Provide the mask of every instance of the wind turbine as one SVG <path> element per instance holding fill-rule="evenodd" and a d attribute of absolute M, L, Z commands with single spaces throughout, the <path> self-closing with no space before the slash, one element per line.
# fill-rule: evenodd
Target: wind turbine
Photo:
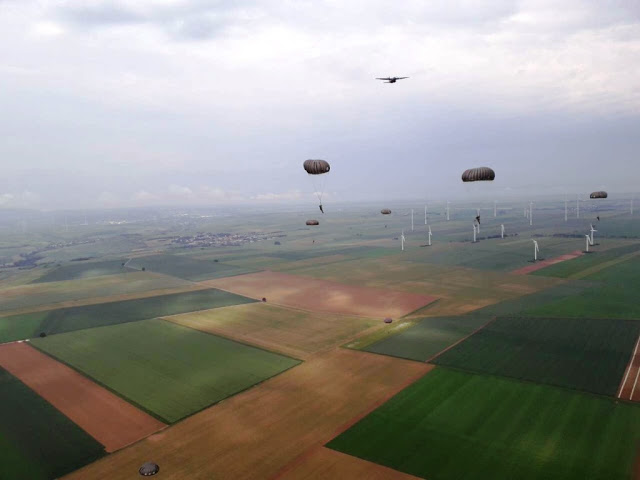
<path fill-rule="evenodd" d="M 476 225 L 475 223 L 471 224 L 473 225 L 473 243 L 476 243 L 477 239 L 476 241 Z"/>
<path fill-rule="evenodd" d="M 447 201 L 446 214 L 446 218 L 448 222 L 450 219 L 450 209 L 449 207 L 450 203 L 451 202 Z"/>
<path fill-rule="evenodd" d="M 585 234 L 586 240 L 586 251 L 588 254 L 589 250 L 589 247 L 591 240 L 589 235 L 587 234 Z"/>
<path fill-rule="evenodd" d="M 536 240 L 532 240 L 534 245 L 534 262 L 537 261 L 537 256 L 539 252 L 539 248 L 538 243 Z"/>
<path fill-rule="evenodd" d="M 532 226 L 532 214 L 533 202 L 530 202 L 529 210 L 529 214 L 530 226 Z"/>
<path fill-rule="evenodd" d="M 504 237 L 505 229 L 504 224 L 501 224 L 501 238 L 504 239 Z"/>
<path fill-rule="evenodd" d="M 590 233 L 590 242 L 593 247 L 594 243 L 594 238 L 593 236 L 594 232 L 597 232 L 596 228 L 595 230 L 593 224 L 591 224 Z"/>
<path fill-rule="evenodd" d="M 428 245 L 431 246 L 431 238 L 432 236 L 431 227 L 429 224 L 428 231 Z"/>
<path fill-rule="evenodd" d="M 401 237 L 401 250 L 404 251 L 404 245 L 405 241 L 404 230 L 402 230 Z"/>
<path fill-rule="evenodd" d="M 427 204 L 425 204 L 424 211 L 424 220 L 426 226 L 428 222 L 427 221 Z"/>

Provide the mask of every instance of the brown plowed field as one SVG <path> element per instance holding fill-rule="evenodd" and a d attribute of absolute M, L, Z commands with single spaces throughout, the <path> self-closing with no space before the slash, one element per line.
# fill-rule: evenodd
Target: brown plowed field
<path fill-rule="evenodd" d="M 344 344 L 357 335 L 383 327 L 381 319 L 372 320 L 359 317 L 353 317 L 304 311 L 259 302 L 176 315 L 163 318 L 174 323 L 210 333 L 221 335 L 229 338 L 261 347 L 301 359 L 307 359 L 312 354 Z"/>
<path fill-rule="evenodd" d="M 618 392 L 618 398 L 640 402 L 640 336 L 636 343 L 628 366 L 623 377 L 623 379 Z"/>
<path fill-rule="evenodd" d="M 165 425 L 147 414 L 139 410 L 111 392 L 96 384 L 74 370 L 46 355 L 25 343 L 11 343 L 0 346 L 0 365 L 45 399 L 103 445 L 107 452 L 112 452 L 143 438 L 165 427 Z"/>
<path fill-rule="evenodd" d="M 287 465 L 321 446 L 405 387 L 412 383 L 434 367 L 427 364 L 343 349 L 338 349 L 316 356 L 304 363 L 259 385 L 207 409 L 144 440 L 104 458 L 65 477 L 69 480 L 109 479 L 114 480 L 137 478 L 137 469 L 148 460 L 158 462 L 162 479 L 263 479 L 288 472 Z M 300 464 L 299 460 L 293 464 L 293 468 Z"/>
<path fill-rule="evenodd" d="M 379 318 L 389 317 L 398 318 L 414 311 L 436 300 L 436 297 L 425 295 L 351 285 L 347 285 L 335 282 L 270 271 L 256 273 L 202 282 L 206 285 L 257 299 L 266 297 L 268 302 L 312 311 Z"/>
<path fill-rule="evenodd" d="M 277 477 L 280 480 L 292 480 L 299 479 L 312 480 L 345 479 L 390 480 L 417 480 L 419 478 L 352 456 L 323 447 L 318 447 L 312 451 L 310 455 L 287 471 Z"/>
<path fill-rule="evenodd" d="M 536 271 L 551 265 L 558 263 L 576 258 L 584 254 L 583 252 L 578 250 L 568 254 L 563 255 L 549 259 L 536 262 L 531 265 L 520 268 L 511 272 L 512 274 L 521 275 L 525 275 L 531 272 Z"/>

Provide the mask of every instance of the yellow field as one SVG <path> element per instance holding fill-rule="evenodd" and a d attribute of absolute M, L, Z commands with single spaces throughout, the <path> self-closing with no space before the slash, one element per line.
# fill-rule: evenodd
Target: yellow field
<path fill-rule="evenodd" d="M 342 344 L 361 333 L 385 327 L 380 320 L 369 319 L 331 314 L 319 314 L 261 303 L 253 303 L 177 315 L 163 318 L 175 323 L 207 332 L 217 334 L 301 359 L 307 359 L 310 355 Z"/>

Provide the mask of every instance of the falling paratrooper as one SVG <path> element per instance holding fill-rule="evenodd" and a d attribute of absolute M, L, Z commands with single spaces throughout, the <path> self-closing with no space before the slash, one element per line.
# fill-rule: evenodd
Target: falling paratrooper
<path fill-rule="evenodd" d="M 331 167 L 327 161 L 319 159 L 309 159 L 304 161 L 303 166 L 304 170 L 311 176 L 314 188 L 314 192 L 320 201 L 319 208 L 322 213 L 324 213 L 322 202 L 322 198 L 324 191 L 324 185 L 326 177 L 322 176 L 329 172 Z"/>

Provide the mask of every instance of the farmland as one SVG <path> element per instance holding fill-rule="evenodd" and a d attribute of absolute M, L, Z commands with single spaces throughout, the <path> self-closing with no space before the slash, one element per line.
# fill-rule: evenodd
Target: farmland
<path fill-rule="evenodd" d="M 164 319 L 172 322 L 199 330 L 220 335 L 305 360 L 314 353 L 338 346 L 354 336 L 376 326 L 381 327 L 381 321 L 340 315 L 310 313 L 260 302 L 248 304 L 171 316 Z"/>
<path fill-rule="evenodd" d="M 390 290 L 385 291 L 296 276 L 283 273 L 266 271 L 259 273 L 205 282 L 210 286 L 223 288 L 226 290 L 253 298 L 266 298 L 268 302 L 319 312 L 383 318 L 404 316 L 434 301 L 435 297 L 425 295 L 407 293 Z"/>
<path fill-rule="evenodd" d="M 173 423 L 206 407 L 296 365 L 299 361 L 161 320 L 148 320 L 105 327 L 95 328 L 34 340 L 33 345 L 78 370 L 167 423 Z"/>
<path fill-rule="evenodd" d="M 438 353 L 452 345 L 490 321 L 487 317 L 469 315 L 469 316 L 447 317 L 431 317 L 422 319 L 414 326 L 366 347 L 366 351 L 421 361 L 426 361 Z"/>
<path fill-rule="evenodd" d="M 636 339 L 640 333 L 640 322 L 627 320 L 538 318 L 498 318 L 472 336 L 436 358 L 433 363 L 476 372 L 507 376 L 530 381 L 555 385 L 611 396 L 615 395 L 634 347 Z"/>
<path fill-rule="evenodd" d="M 122 301 L 75 307 L 4 317 L 0 317 L 0 342 L 4 342 L 35 337 L 43 332 L 47 335 L 55 334 L 96 327 L 130 322 L 168 315 L 252 302 L 253 300 L 229 293 L 213 289 L 201 290 Z"/>
<path fill-rule="evenodd" d="M 0 345 L 0 365 L 37 393 L 103 445 L 108 453 L 114 451 L 149 435 L 165 426 L 157 420 L 142 412 L 107 390 L 97 385 L 82 375 L 67 366 L 40 352 L 23 342 Z"/>
<path fill-rule="evenodd" d="M 104 455 L 104 449 L 100 444 L 17 379 L 4 370 L 0 368 L 0 444 L 0 471 L 2 479 L 22 479 L 45 480 L 58 477 L 89 463 Z"/>
<path fill-rule="evenodd" d="M 188 282 L 172 277 L 144 272 L 136 272 L 128 274 L 111 275 L 84 279 L 42 283 L 20 286 L 4 289 L 0 298 L 0 312 L 33 309 L 40 306 L 100 297 L 107 297 L 155 290 L 185 288 L 193 288 Z"/>
<path fill-rule="evenodd" d="M 127 264 L 128 268 L 140 270 L 143 268 L 147 271 L 160 273 L 192 281 L 199 281 L 208 279 L 219 278 L 253 272 L 256 270 L 249 268 L 244 268 L 215 261 L 218 259 L 212 259 L 206 260 L 193 258 L 185 255 L 172 255 L 160 254 L 148 256 L 132 258 Z"/>
<path fill-rule="evenodd" d="M 48 271 L 43 275 L 30 283 L 38 283 L 58 281 L 81 279 L 98 276 L 127 273 L 134 272 L 124 267 L 125 260 L 107 260 L 103 261 L 86 262 L 86 261 L 67 264 Z"/>
<path fill-rule="evenodd" d="M 507 379 L 477 375 L 438 368 L 402 392 L 328 444 L 330 448 L 421 477 L 431 479 L 460 478 L 486 478 L 488 471 L 492 478 L 553 479 L 627 479 L 631 476 L 637 450 L 637 433 L 640 428 L 640 408 L 604 398 L 586 395 L 552 387 L 529 384 Z"/>
<path fill-rule="evenodd" d="M 67 480 L 108 478 L 114 480 L 129 480 L 134 475 L 141 461 L 152 458 L 162 466 L 161 477 L 173 480 L 189 478 L 271 478 L 286 471 L 287 464 L 304 459 L 309 451 L 314 451 L 352 423 L 354 418 L 364 415 L 434 367 L 429 365 L 388 357 L 343 349 L 337 349 L 318 355 L 302 364 L 210 408 L 196 414 L 169 428 L 70 475 Z"/>

